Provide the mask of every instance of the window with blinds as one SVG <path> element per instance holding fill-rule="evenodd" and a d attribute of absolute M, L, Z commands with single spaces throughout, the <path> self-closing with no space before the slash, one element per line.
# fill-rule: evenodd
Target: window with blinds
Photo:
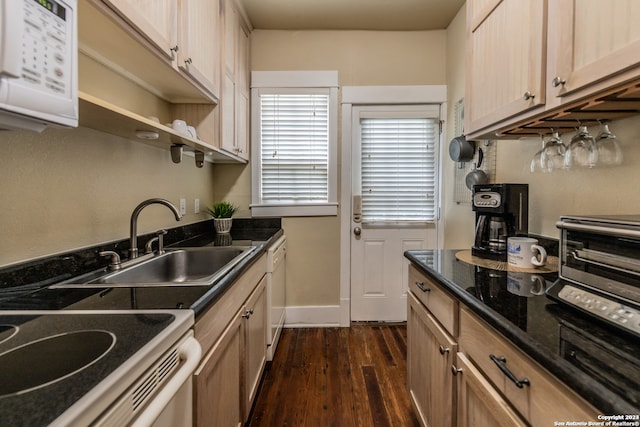
<path fill-rule="evenodd" d="M 362 223 L 426 223 L 435 221 L 437 214 L 437 174 L 436 149 L 439 137 L 439 118 L 402 118 L 364 117 L 360 119 L 361 133 L 361 166 L 362 214 Z"/>
<path fill-rule="evenodd" d="M 338 71 L 253 71 L 251 94 L 251 159 L 252 165 L 251 210 L 253 216 L 337 216 L 338 108 Z"/>
<path fill-rule="evenodd" d="M 261 146 L 260 191 L 262 203 L 301 203 L 328 202 L 329 190 L 329 95 L 321 94 L 261 94 L 260 99 L 260 132 Z"/>

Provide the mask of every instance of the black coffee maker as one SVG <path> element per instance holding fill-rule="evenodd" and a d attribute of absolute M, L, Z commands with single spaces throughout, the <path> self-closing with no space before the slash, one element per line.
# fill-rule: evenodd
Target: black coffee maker
<path fill-rule="evenodd" d="M 528 235 L 528 184 L 488 184 L 486 185 L 474 185 L 473 189 L 472 208 L 476 213 L 476 219 L 475 240 L 472 249 L 472 255 L 492 260 L 507 261 L 507 238 L 519 235 Z"/>

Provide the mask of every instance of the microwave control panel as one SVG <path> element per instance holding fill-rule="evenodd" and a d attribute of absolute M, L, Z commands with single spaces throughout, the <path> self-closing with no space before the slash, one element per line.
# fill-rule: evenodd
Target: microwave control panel
<path fill-rule="evenodd" d="M 72 65 L 72 55 L 70 43 L 67 36 L 72 33 L 70 14 L 64 5 L 53 0 L 23 0 L 24 6 L 24 27 L 22 49 L 21 77 L 24 83 L 35 86 L 45 92 L 68 95 L 71 89 Z"/>
<path fill-rule="evenodd" d="M 640 310 L 630 306 L 619 303 L 613 300 L 577 287 L 565 284 L 558 294 L 560 299 L 579 308 L 580 309 L 598 317 L 607 322 L 636 334 L 640 336 Z"/>

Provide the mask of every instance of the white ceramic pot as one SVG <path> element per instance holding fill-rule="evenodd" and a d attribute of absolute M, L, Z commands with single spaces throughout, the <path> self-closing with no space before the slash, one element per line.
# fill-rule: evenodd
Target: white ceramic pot
<path fill-rule="evenodd" d="M 214 218 L 214 224 L 216 232 L 216 233 L 221 234 L 227 234 L 230 232 L 232 225 L 232 218 Z"/>

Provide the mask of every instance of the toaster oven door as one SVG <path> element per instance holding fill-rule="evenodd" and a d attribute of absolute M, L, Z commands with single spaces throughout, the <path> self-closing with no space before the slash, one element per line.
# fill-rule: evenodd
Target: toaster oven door
<path fill-rule="evenodd" d="M 560 277 L 567 280 L 601 291 L 635 304 L 640 303 L 640 228 L 613 227 L 595 223 L 574 223 L 565 221 L 558 225 L 562 229 L 560 253 Z"/>

